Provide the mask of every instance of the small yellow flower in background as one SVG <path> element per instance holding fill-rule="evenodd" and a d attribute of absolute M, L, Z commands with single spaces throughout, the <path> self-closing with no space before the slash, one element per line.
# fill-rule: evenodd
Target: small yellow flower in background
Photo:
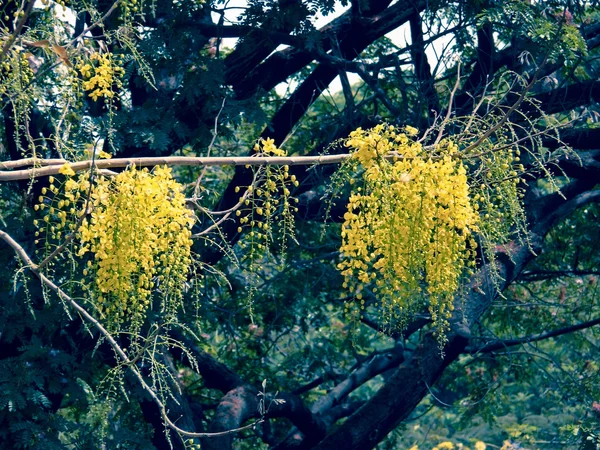
<path fill-rule="evenodd" d="M 408 450 L 419 450 L 419 449 L 418 445 L 414 445 Z"/>
<path fill-rule="evenodd" d="M 481 441 L 477 441 L 475 444 L 475 450 L 486 450 L 486 446 L 487 447 L 485 443 Z"/>
<path fill-rule="evenodd" d="M 455 447 L 453 443 L 449 441 L 445 441 L 437 445 L 437 448 L 440 450 L 453 450 Z"/>
<path fill-rule="evenodd" d="M 66 163 L 60 167 L 59 172 L 60 174 L 68 176 L 74 176 L 75 174 L 69 163 Z"/>
<path fill-rule="evenodd" d="M 98 154 L 98 157 L 101 159 L 108 159 L 112 158 L 112 156 L 111 154 L 104 151 L 100 151 Z"/>

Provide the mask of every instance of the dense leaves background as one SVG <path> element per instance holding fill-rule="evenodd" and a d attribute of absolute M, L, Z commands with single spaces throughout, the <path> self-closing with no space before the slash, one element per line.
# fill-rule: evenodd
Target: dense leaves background
<path fill-rule="evenodd" d="M 431 448 L 444 441 L 471 447 L 479 440 L 494 448 L 596 448 L 600 443 L 598 260 L 598 179 L 600 159 L 598 119 L 600 20 L 595 2 L 456 1 L 440 2 L 371 0 L 251 1 L 239 9 L 221 1 L 166 1 L 138 3 L 129 0 L 91 32 L 90 45 L 124 55 L 124 85 L 112 111 L 104 99 L 85 98 L 66 113 L 50 105 L 60 104 L 56 53 L 17 40 L 36 77 L 24 86 L 29 113 L 28 130 L 43 157 L 58 157 L 57 124 L 68 129 L 71 146 L 82 148 L 101 137 L 114 156 L 205 155 L 210 145 L 212 156 L 247 155 L 257 137 L 272 137 L 294 156 L 344 151 L 328 145 L 355 129 L 385 121 L 425 129 L 446 113 L 460 60 L 462 78 L 451 107 L 454 116 L 469 116 L 484 93 L 510 107 L 520 88 L 498 82 L 511 71 L 538 78 L 527 94 L 549 115 L 542 118 L 533 106 L 510 118 L 527 130 L 546 122 L 561 123 L 560 138 L 577 152 L 551 168 L 562 187 L 562 195 L 553 192 L 544 172 L 529 176 L 525 201 L 532 233 L 530 247 L 514 241 L 510 254 L 498 247 L 501 296 L 486 280 L 485 260 L 479 276 L 465 282 L 464 306 L 468 322 L 453 324 L 443 360 L 430 332 L 427 314 L 416 316 L 403 333 L 381 326 L 373 306 L 359 326 L 347 326 L 343 312 L 346 295 L 337 269 L 340 217 L 347 199 L 343 191 L 328 217 L 326 195 L 331 167 L 291 168 L 301 183 L 294 193 L 300 200 L 296 224 L 297 242 L 288 246 L 284 265 L 277 245 L 252 276 L 248 274 L 236 221 L 227 221 L 221 229 L 232 255 L 202 239 L 194 248 L 202 265 L 180 318 L 195 334 L 173 330 L 173 337 L 185 343 L 199 362 L 196 371 L 178 348 L 159 356 L 180 389 L 168 408 L 180 427 L 193 431 L 219 431 L 235 428 L 259 417 L 259 400 L 266 399 L 266 421 L 255 429 L 202 441 L 203 448 L 412 448 Z M 129 376 L 111 380 L 115 360 L 111 350 L 55 297 L 45 295 L 6 245 L 0 243 L 0 442 L 4 448 L 185 448 L 179 437 L 166 433 L 155 406 Z M 32 255 L 36 253 L 32 208 L 44 181 L 0 183 L 0 225 Z M 52 15 L 59 7 L 33 8 L 23 33 L 39 29 L 38 40 L 49 38 L 64 46 L 111 7 L 110 1 L 68 2 L 77 23 L 70 29 Z M 226 210 L 240 199 L 234 187 L 250 185 L 253 173 L 242 167 L 211 168 L 202 180 L 203 201 L 214 210 Z M 19 160 L 29 145 L 15 110 L 24 105 L 7 94 L 1 95 L 0 160 Z M 6 1 L 0 6 L 7 37 L 20 2 Z M 396 44 L 384 35 L 403 26 L 411 45 Z M 182 183 L 194 183 L 201 170 L 182 168 L 176 172 Z M 316 15 L 335 13 L 342 13 L 319 30 L 313 25 Z M 340 75 L 342 91 L 331 93 L 325 88 Z M 222 43 L 227 37 L 239 38 L 232 49 Z M 542 142 L 550 152 L 559 144 L 550 139 Z M 347 73 L 357 74 L 360 81 L 350 82 Z M 199 221 L 196 232 L 212 225 Z M 66 49 L 73 58 L 78 45 Z M 435 43 L 436 55 L 425 53 Z M 274 88 L 287 82 L 287 90 Z"/>

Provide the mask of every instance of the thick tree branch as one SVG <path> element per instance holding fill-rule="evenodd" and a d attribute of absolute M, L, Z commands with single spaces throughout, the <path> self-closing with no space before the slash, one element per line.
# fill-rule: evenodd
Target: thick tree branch
<path fill-rule="evenodd" d="M 401 345 L 396 347 L 385 352 L 375 354 L 366 362 L 362 364 L 351 373 L 345 380 L 338 384 L 330 391 L 319 399 L 311 406 L 310 410 L 312 414 L 323 415 L 337 405 L 341 404 L 348 395 L 362 385 L 376 376 L 398 366 L 404 359 L 404 349 Z M 317 442 L 324 437 L 325 433 L 320 433 L 314 430 L 307 434 L 301 432 L 304 430 L 292 430 L 283 442 L 275 446 L 273 450 L 286 450 L 304 448 L 310 448 L 311 445 Z"/>
<path fill-rule="evenodd" d="M 270 37 L 263 32 L 254 30 L 250 30 L 236 46 L 235 50 L 225 59 L 225 84 L 236 85 L 271 53 L 276 49 L 280 42 L 267 38 Z M 270 12 L 261 27 L 266 29 L 284 34 L 289 34 L 300 22 L 304 17 L 299 12 L 301 8 L 301 4 L 300 0 L 279 0 Z"/>
<path fill-rule="evenodd" d="M 410 28 L 412 44 L 411 47 L 411 55 L 415 69 L 415 74 L 419 84 L 419 90 L 426 107 L 425 116 L 427 119 L 426 125 L 430 126 L 433 122 L 435 115 L 441 112 L 440 102 L 434 86 L 434 79 L 432 75 L 431 68 L 426 55 L 424 41 L 421 18 L 419 13 L 414 13 L 410 19 Z M 418 128 L 422 128 L 424 124 L 418 122 L 414 124 Z M 423 119 L 420 116 L 419 121 Z"/>
<path fill-rule="evenodd" d="M 199 348 L 197 344 L 177 330 L 175 329 L 170 331 L 170 335 L 177 341 L 183 343 L 187 350 L 191 352 L 195 359 L 195 364 L 198 368 L 198 370 L 204 381 L 204 387 L 212 389 L 217 389 L 224 393 L 226 393 L 236 388 L 245 384 L 241 377 L 224 364 L 218 361 L 213 357 Z M 172 347 L 171 352 L 175 358 L 191 366 L 191 362 L 187 360 L 186 354 L 178 347 Z"/>
<path fill-rule="evenodd" d="M 493 35 L 492 23 L 487 23 L 477 29 L 477 50 L 476 63 L 470 75 L 465 84 L 465 91 L 474 94 L 480 91 L 483 86 L 488 82 L 495 71 L 494 63 L 495 61 L 495 47 Z"/>
<path fill-rule="evenodd" d="M 319 30 L 323 38 L 315 47 L 325 54 L 331 49 L 331 40 L 324 36 L 332 36 L 338 42 L 344 59 L 352 60 L 370 44 L 378 38 L 407 22 L 413 11 L 422 11 L 427 3 L 423 1 L 411 2 L 404 0 L 388 7 L 390 0 L 372 0 L 364 16 L 359 21 L 353 20 L 351 11 L 344 14 Z M 291 47 L 275 53 L 268 58 L 255 70 L 247 74 L 246 78 L 234 88 L 239 98 L 247 98 L 259 90 L 268 91 L 307 65 L 315 59 L 314 53 Z M 319 84 L 326 86 L 330 83 L 324 76 Z"/>
<path fill-rule="evenodd" d="M 543 111 L 547 114 L 553 114 L 574 109 L 580 106 L 587 105 L 591 103 L 600 101 L 600 82 L 596 80 L 589 80 L 564 86 L 534 95 L 533 98 L 539 102 Z M 527 108 L 524 108 L 524 113 L 527 114 Z"/>

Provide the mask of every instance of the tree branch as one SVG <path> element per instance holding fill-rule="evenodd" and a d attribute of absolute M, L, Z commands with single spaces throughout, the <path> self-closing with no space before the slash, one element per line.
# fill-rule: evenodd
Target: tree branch
<path fill-rule="evenodd" d="M 424 41 L 421 18 L 419 13 L 415 13 L 410 17 L 411 47 L 411 55 L 415 69 L 415 74 L 419 84 L 419 90 L 426 106 L 425 116 L 427 119 L 427 126 L 432 125 L 436 113 L 441 113 L 440 101 L 434 86 L 435 81 L 431 72 L 431 68 L 426 55 Z M 421 128 L 423 124 L 415 123 L 416 128 Z M 422 120 L 422 116 L 417 119 Z"/>
<path fill-rule="evenodd" d="M 209 433 L 199 433 L 186 431 L 180 428 L 168 418 L 166 407 L 153 389 L 147 384 L 135 363 L 129 358 L 125 352 L 103 325 L 84 308 L 66 293 L 51 280 L 44 275 L 33 262 L 22 247 L 8 234 L 0 229 L 0 238 L 10 246 L 27 267 L 41 282 L 58 295 L 61 299 L 65 301 L 79 314 L 97 330 L 113 349 L 118 357 L 137 380 L 145 392 L 148 393 L 157 406 L 166 425 L 181 436 L 206 438 L 207 437 L 217 437 L 226 436 L 253 427 L 262 421 L 260 420 L 247 426 L 235 428 Z"/>
<path fill-rule="evenodd" d="M 322 37 L 314 47 L 322 53 L 327 53 L 331 48 L 330 36 L 338 42 L 343 59 L 352 60 L 372 42 L 406 22 L 414 11 L 423 11 L 427 5 L 425 1 L 412 2 L 408 0 L 403 0 L 389 7 L 390 0 L 371 0 L 368 10 L 359 21 L 353 20 L 352 12 L 348 11 L 319 30 Z M 248 73 L 242 81 L 234 86 L 238 98 L 247 98 L 260 90 L 268 91 L 307 65 L 316 58 L 314 53 L 299 48 L 289 48 L 277 52 L 270 56 L 252 72 Z M 336 74 L 328 82 L 324 77 L 319 84 L 327 86 Z"/>
<path fill-rule="evenodd" d="M 242 378 L 236 373 L 224 364 L 218 361 L 209 354 L 200 349 L 193 341 L 184 335 L 180 331 L 173 329 L 168 333 L 176 340 L 182 343 L 194 356 L 197 367 L 199 372 L 202 376 L 205 388 L 217 389 L 225 393 L 245 384 Z M 172 347 L 171 352 L 175 358 L 189 365 L 191 365 L 187 358 L 186 354 L 179 347 Z"/>
<path fill-rule="evenodd" d="M 521 338 L 501 340 L 496 340 L 485 343 L 479 346 L 470 346 L 465 349 L 464 353 L 472 354 L 487 353 L 522 344 L 526 344 L 540 341 L 585 329 L 590 328 L 596 325 L 600 324 L 600 317 L 592 320 L 562 328 L 555 330 Z"/>
<path fill-rule="evenodd" d="M 14 43 L 17 38 L 20 34 L 32 11 L 36 0 L 28 0 L 23 9 L 19 8 L 17 11 L 17 17 L 18 17 L 13 33 L 9 35 L 8 39 L 4 43 L 4 44 L 0 50 L 0 63 L 3 61 L 11 47 Z"/>
<path fill-rule="evenodd" d="M 335 406 L 342 403 L 345 398 L 352 392 L 369 380 L 380 374 L 398 366 L 404 359 L 404 348 L 401 346 L 397 346 L 383 353 L 376 353 L 366 362 L 362 364 L 357 368 L 343 381 L 337 385 L 330 391 L 319 399 L 311 406 L 310 411 L 314 414 L 321 415 L 325 414 Z M 307 447 L 317 442 L 324 437 L 325 432 L 321 433 L 314 430 L 309 433 L 303 433 L 293 429 L 288 435 L 286 439 L 272 449 L 275 450 L 285 450 L 303 448 Z"/>

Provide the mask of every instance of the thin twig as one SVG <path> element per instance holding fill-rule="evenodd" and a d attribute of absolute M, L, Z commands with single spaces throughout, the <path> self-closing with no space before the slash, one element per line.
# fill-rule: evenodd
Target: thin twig
<path fill-rule="evenodd" d="M 476 106 L 474 108 L 469 118 L 469 120 L 464 130 L 465 135 L 467 133 L 473 121 L 477 114 L 477 112 L 485 100 L 488 87 L 491 85 L 491 82 L 487 82 L 485 86 L 480 99 Z"/>
<path fill-rule="evenodd" d="M 242 206 L 252 191 L 250 189 L 246 189 L 245 193 L 236 204 L 231 208 L 225 211 L 215 212 L 217 213 L 207 211 L 202 208 L 199 208 L 210 215 L 215 214 L 220 215 L 224 216 L 206 229 L 198 233 L 192 235 L 191 238 L 198 238 L 207 234 L 216 229 L 224 222 L 236 211 Z M 257 176 L 255 174 L 251 187 L 255 185 Z"/>
<path fill-rule="evenodd" d="M 445 127 L 448 122 L 452 112 L 453 100 L 456 93 L 460 84 L 460 74 L 461 74 L 460 70 L 461 66 L 459 60 L 457 67 L 457 78 L 454 86 L 450 94 L 447 112 L 445 117 L 441 124 L 440 123 L 440 128 L 438 134 L 434 143 L 435 146 L 437 146 L 442 138 Z"/>
<path fill-rule="evenodd" d="M 121 1 L 122 0 L 116 0 L 112 5 L 108 11 L 97 21 L 88 27 L 84 29 L 81 33 L 70 42 L 69 42 L 68 46 L 71 46 L 77 42 L 81 37 L 85 36 L 88 32 L 97 27 L 107 19 L 116 9 Z"/>
<path fill-rule="evenodd" d="M 210 157 L 212 149 L 218 135 L 218 123 L 219 117 L 223 110 L 224 109 L 227 97 L 224 97 L 220 108 L 215 118 L 214 122 L 213 135 L 210 143 L 207 149 L 206 157 Z M 201 181 L 206 173 L 207 167 L 208 166 L 204 166 L 203 170 L 197 179 L 194 190 L 194 195 L 197 195 Z"/>
<path fill-rule="evenodd" d="M 493 134 L 505 124 L 508 120 L 510 116 L 521 104 L 524 101 L 525 97 L 529 91 L 537 81 L 537 72 L 533 77 L 531 81 L 520 94 L 517 100 L 501 118 L 495 125 L 488 130 L 482 135 L 476 141 L 465 148 L 462 152 L 466 153 L 482 144 L 485 140 Z"/>

